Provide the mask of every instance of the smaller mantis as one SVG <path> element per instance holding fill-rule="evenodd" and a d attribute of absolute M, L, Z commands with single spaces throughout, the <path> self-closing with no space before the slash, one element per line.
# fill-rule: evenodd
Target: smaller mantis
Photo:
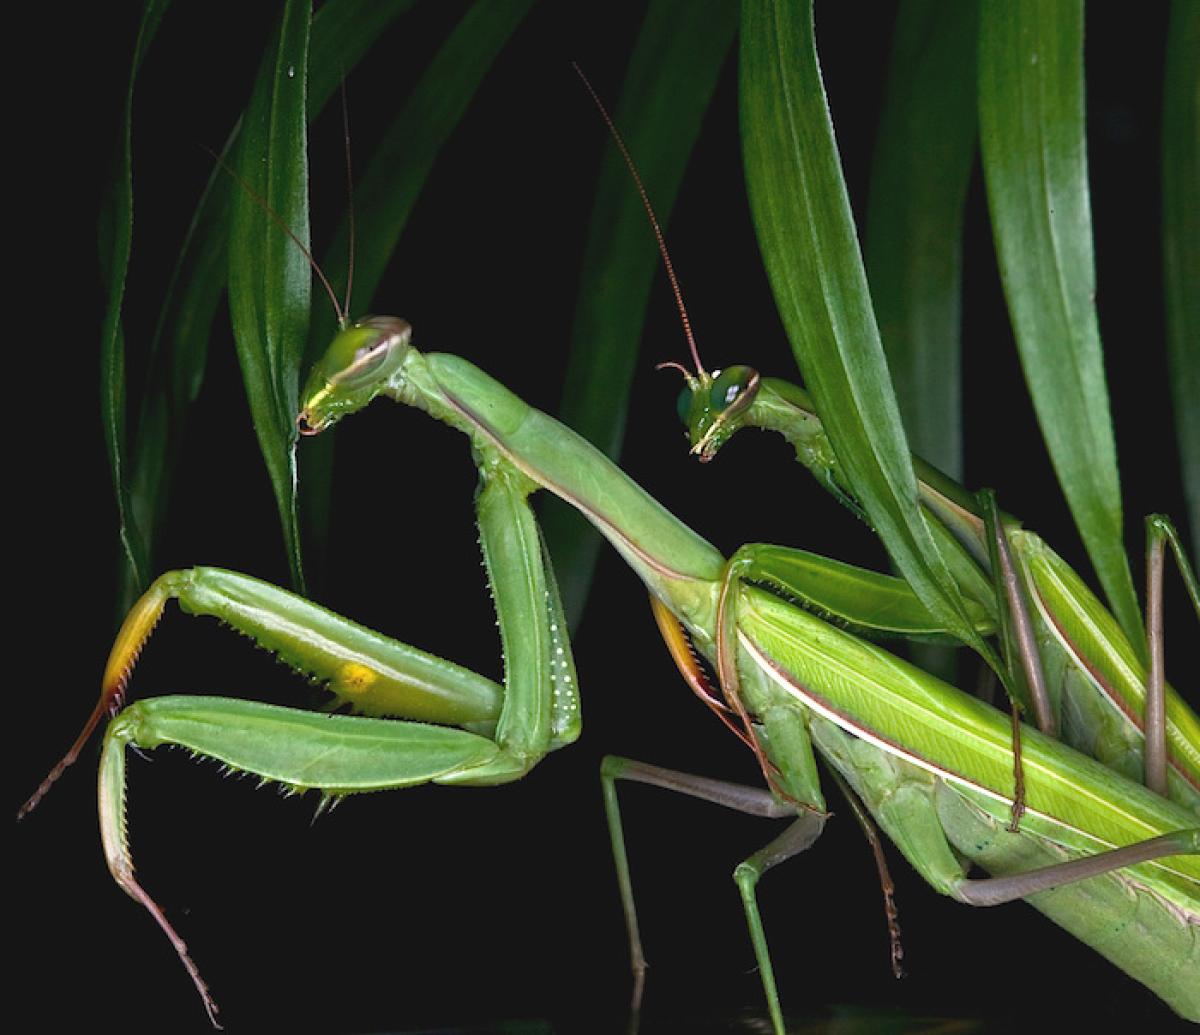
<path fill-rule="evenodd" d="M 1200 816 L 1200 724 L 1172 687 L 1166 686 L 1163 673 L 1162 586 L 1165 544 L 1169 544 L 1199 620 L 1200 586 L 1172 523 L 1163 514 L 1147 517 L 1147 658 L 1128 642 L 1118 624 L 1077 574 L 1041 538 L 998 511 L 992 492 L 972 493 L 919 457 L 912 456 L 919 497 L 929 527 L 965 599 L 980 607 L 997 629 L 983 627 L 977 615 L 973 624 L 982 635 L 1000 631 L 1006 657 L 1005 684 L 1017 705 L 1034 713 L 1040 731 L 1069 743 L 1131 779 L 1138 780 Z M 691 453 L 705 464 L 743 427 L 778 432 L 817 481 L 862 521 L 867 518 L 845 476 L 815 406 L 805 390 L 785 380 L 763 377 L 750 366 L 736 365 L 709 373 L 703 366 L 663 232 L 633 158 L 608 111 L 578 66 L 574 67 L 604 121 L 628 169 L 654 234 L 695 369 L 670 361 L 658 365 L 680 371 L 686 383 L 676 402 L 679 417 L 687 430 Z M 785 588 L 795 601 L 869 636 L 913 636 L 900 620 L 855 620 L 852 598 L 829 599 L 819 566 Z M 770 549 L 745 547 L 734 560 L 746 580 L 772 583 Z M 1019 794 L 1014 806 L 1014 826 L 1020 810 Z"/>
<path fill-rule="evenodd" d="M 1006 656 L 1005 682 L 1021 706 L 1032 709 L 1042 732 L 1068 743 L 1200 817 L 1200 721 L 1163 679 L 1161 598 L 1164 544 L 1170 544 L 1199 617 L 1200 587 L 1169 519 L 1156 515 L 1147 520 L 1147 615 L 1148 665 L 1086 585 L 1041 539 L 1000 514 L 990 493 L 973 495 L 916 457 L 919 495 L 928 523 L 966 599 L 984 609 L 989 619 L 999 625 Z M 669 362 L 659 366 L 681 370 L 687 384 L 679 399 L 679 414 L 689 433 L 692 453 L 706 463 L 743 426 L 779 431 L 818 481 L 858 516 L 865 519 L 807 392 L 782 380 L 762 378 L 750 367 L 736 366 L 708 374 L 700 360 L 679 285 L 656 217 L 631 156 L 601 101 L 584 79 L 630 171 L 652 226 L 696 369 Z M 777 547 L 747 546 L 730 559 L 727 580 L 766 588 L 819 615 L 869 636 L 916 634 L 908 615 L 859 616 L 860 594 L 831 592 L 825 560 L 807 570 L 798 558 L 787 565 Z M 770 1002 L 774 997 L 762 930 L 747 893 L 764 870 L 808 845 L 789 844 L 787 834 L 737 870 Z M 642 957 L 614 791 L 609 787 L 610 815 L 635 961 Z M 739 673 L 728 646 L 715 659 L 726 702 L 751 729 L 741 697 Z M 1013 727 L 1017 785 L 1009 830 L 1015 834 L 1024 806 L 1020 736 L 1014 703 Z M 698 686 L 702 676 L 681 646 L 673 651 L 685 677 Z M 643 772 L 634 779 L 681 791 L 680 780 Z M 751 804 L 713 795 L 712 800 L 751 812 Z M 752 733 L 744 738 L 764 760 Z M 976 620 L 977 633 L 993 632 Z M 842 772 L 859 789 L 853 774 Z"/>
<path fill-rule="evenodd" d="M 986 609 L 991 618 L 1012 622 L 1008 635 L 1028 637 L 1021 650 L 1025 678 L 1012 680 L 1024 706 L 1035 709 L 1039 726 L 1132 779 L 1138 779 L 1200 816 L 1200 727 L 1192 713 L 1162 676 L 1161 585 L 1165 546 L 1170 545 L 1197 613 L 1200 617 L 1200 586 L 1170 520 L 1158 514 L 1147 519 L 1149 662 L 1141 657 L 1083 581 L 1040 537 L 988 511 L 988 500 L 977 498 L 919 458 L 914 458 L 921 503 L 965 595 Z M 692 452 L 703 462 L 710 461 L 735 432 L 752 426 L 780 433 L 794 448 L 797 458 L 833 494 L 859 516 L 861 511 L 843 480 L 834 454 L 807 392 L 786 381 L 761 377 L 751 368 L 735 366 L 711 375 L 698 366 L 696 374 L 686 371 L 687 384 L 680 398 L 680 411 L 689 432 Z M 1002 548 L 996 564 L 1010 582 L 996 594 L 989 581 L 989 544 Z"/>

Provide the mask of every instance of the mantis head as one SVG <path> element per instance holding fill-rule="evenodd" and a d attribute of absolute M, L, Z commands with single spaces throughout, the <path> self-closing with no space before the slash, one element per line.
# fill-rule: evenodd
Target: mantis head
<path fill-rule="evenodd" d="M 696 372 L 692 372 L 677 362 L 660 363 L 657 369 L 674 368 L 683 374 L 686 385 L 678 400 L 678 412 L 687 429 L 692 452 L 703 462 L 711 460 L 729 437 L 743 425 L 747 411 L 759 388 L 760 379 L 757 371 L 745 366 L 734 366 L 723 371 L 707 372 L 702 365 L 681 289 L 665 241 L 662 229 L 635 163 L 619 131 L 600 98 L 578 65 L 573 65 L 608 128 L 633 179 L 652 229 L 675 300 Z"/>
<path fill-rule="evenodd" d="M 299 432 L 304 435 L 315 435 L 327 429 L 339 419 L 364 407 L 384 389 L 410 349 L 411 327 L 406 321 L 393 317 L 372 316 L 355 322 L 339 331 L 323 356 L 313 368 L 302 395 L 302 406 L 296 422 Z"/>
<path fill-rule="evenodd" d="M 761 381 L 759 373 L 750 367 L 738 365 L 709 373 L 701 368 L 694 375 L 681 366 L 672 363 L 662 365 L 675 367 L 683 372 L 686 384 L 678 399 L 678 413 L 687 430 L 692 452 L 703 462 L 709 462 L 730 437 L 743 426 L 749 408 L 758 392 Z"/>

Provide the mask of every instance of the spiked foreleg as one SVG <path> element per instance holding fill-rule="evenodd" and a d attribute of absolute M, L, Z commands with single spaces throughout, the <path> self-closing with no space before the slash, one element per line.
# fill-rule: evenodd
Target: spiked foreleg
<path fill-rule="evenodd" d="M 137 702 L 115 716 L 105 736 L 99 790 L 102 836 L 109 868 L 120 887 L 149 911 L 171 942 L 192 979 L 214 1024 L 217 1008 L 183 942 L 157 905 L 136 880 L 125 831 L 124 748 L 174 745 L 296 791 L 314 789 L 327 798 L 430 782 L 489 785 L 519 778 L 550 750 L 574 741 L 579 732 L 579 703 L 564 618 L 549 562 L 526 498 L 535 485 L 502 461 L 481 455 L 481 487 L 477 500 L 480 535 L 506 656 L 505 687 L 456 665 L 370 631 L 286 591 L 246 576 L 209 567 L 170 572 L 159 578 L 130 613 L 119 632 L 105 672 L 100 698 L 81 735 L 20 812 L 28 813 L 76 756 L 101 718 L 120 709 L 133 664 L 170 598 L 177 599 L 185 612 L 217 617 L 330 690 L 340 701 L 367 715 L 321 714 L 226 698 L 175 696 Z"/>
<path fill-rule="evenodd" d="M 328 796 L 409 786 L 484 767 L 499 754 L 496 745 L 486 738 L 468 732 L 423 724 L 304 712 L 248 701 L 210 697 L 170 696 L 136 702 L 111 721 L 104 740 L 98 789 L 101 833 L 107 864 L 119 887 L 145 907 L 170 940 L 197 989 L 215 1027 L 217 1007 L 183 941 L 161 909 L 136 880 L 127 835 L 124 756 L 126 746 L 148 749 L 171 744 L 299 791 L 314 789 Z"/>
<path fill-rule="evenodd" d="M 549 751 L 574 741 L 580 732 L 580 713 L 576 678 L 566 631 L 566 624 L 549 560 L 527 498 L 536 486 L 504 462 L 481 456 L 481 485 L 476 501 L 481 543 L 500 628 L 505 665 L 505 698 L 494 736 L 500 750 L 493 762 L 479 770 L 468 771 L 445 781 L 485 785 L 518 780 Z"/>

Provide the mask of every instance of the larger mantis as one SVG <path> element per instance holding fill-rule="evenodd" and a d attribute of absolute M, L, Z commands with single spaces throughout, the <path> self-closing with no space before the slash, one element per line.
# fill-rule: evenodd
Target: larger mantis
<path fill-rule="evenodd" d="M 1200 1018 L 1196 930 L 1200 914 L 1200 833 L 1190 812 L 1047 737 L 1025 732 L 1026 814 L 1020 834 L 1003 830 L 1011 805 L 1012 756 L 1007 718 L 875 646 L 741 580 L 741 571 L 654 501 L 592 447 L 461 358 L 417 351 L 404 321 L 373 317 L 340 332 L 310 377 L 297 423 L 304 434 L 317 434 L 382 394 L 423 410 L 469 436 L 481 479 L 476 509 L 506 656 L 505 687 L 357 626 L 288 592 L 236 573 L 204 568 L 163 574 L 130 612 L 113 647 L 97 705 L 82 735 L 26 807 L 33 807 L 106 713 L 119 708 L 132 665 L 170 598 L 187 612 L 215 615 L 319 681 L 357 715 L 320 715 L 233 699 L 181 696 L 137 700 L 117 713 L 104 735 L 99 788 L 102 839 L 110 870 L 121 888 L 147 908 L 170 939 L 214 1021 L 216 1005 L 176 930 L 136 879 L 125 830 L 125 749 L 173 744 L 290 788 L 334 796 L 428 782 L 487 785 L 513 780 L 579 733 L 578 698 L 557 595 L 526 497 L 544 487 L 585 513 L 727 680 L 737 680 L 746 736 L 762 757 L 774 793 L 742 791 L 616 762 L 607 775 L 677 784 L 690 793 L 795 820 L 771 852 L 753 861 L 741 883 L 777 1031 L 783 1024 L 752 890 L 759 869 L 803 849 L 820 832 L 825 804 L 815 777 L 813 746 L 846 779 L 913 865 L 934 887 L 963 901 L 983 903 L 1033 895 L 1035 905 L 1142 981 L 1185 1017 Z M 998 881 L 971 881 L 964 858 L 998 875 Z M 915 631 L 936 635 L 937 630 L 908 599 Z M 785 586 L 793 556 L 784 554 L 775 574 Z M 844 578 L 870 581 L 880 578 L 846 569 Z M 1139 924 L 1120 919 L 1132 907 Z"/>

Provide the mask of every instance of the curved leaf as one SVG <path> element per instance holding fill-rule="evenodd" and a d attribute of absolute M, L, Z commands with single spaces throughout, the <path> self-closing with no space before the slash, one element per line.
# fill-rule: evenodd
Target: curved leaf
<path fill-rule="evenodd" d="M 1043 3 L 1038 0 L 984 0 L 981 19 L 979 104 L 983 166 L 1001 276 L 1024 372 L 1050 457 L 1084 543 L 1115 614 L 1131 643 L 1144 643 L 1139 610 L 1123 543 L 1120 489 L 1094 295 L 1095 283 L 1084 128 L 1082 5 L 1076 2 Z"/>
<path fill-rule="evenodd" d="M 629 173 L 615 145 L 608 144 L 602 162 L 582 268 L 560 418 L 613 458 L 620 454 L 626 423 L 628 399 L 651 287 L 660 261 L 651 229 Z M 666 223 L 736 30 L 736 7 L 721 0 L 658 0 L 650 6 L 634 48 L 615 117 L 660 219 Z M 547 543 L 554 560 L 565 611 L 573 628 L 579 622 L 600 546 L 600 535 L 572 509 L 554 500 L 547 500 L 543 511 Z"/>
<path fill-rule="evenodd" d="M 224 169 L 214 168 L 194 215 L 161 307 L 155 337 L 150 349 L 145 392 L 131 452 L 130 505 L 135 527 L 144 537 L 146 554 L 153 560 L 154 547 L 165 509 L 171 476 L 189 409 L 202 385 L 215 312 L 226 286 L 227 222 L 233 181 Z M 411 8 L 416 0 L 375 0 L 329 0 L 313 15 L 310 46 L 309 117 L 315 117 L 332 97 L 342 77 L 354 69 L 390 22 Z M 142 590 L 127 563 L 122 569 L 118 611 L 124 612 Z M 240 120 L 231 133 L 223 153 L 227 152 L 240 131 Z"/>
<path fill-rule="evenodd" d="M 1163 130 L 1163 222 L 1167 344 L 1175 422 L 1193 546 L 1200 545 L 1200 395 L 1200 189 L 1200 53 L 1200 4 L 1178 0 L 1172 6 L 1168 35 L 1164 91 Z"/>
<path fill-rule="evenodd" d="M 107 285 L 108 296 L 101 337 L 101 412 L 107 453 L 116 496 L 122 548 L 134 582 L 142 589 L 149 577 L 145 540 L 137 525 L 130 501 L 129 482 L 125 469 L 126 452 L 125 347 L 121 316 L 133 231 L 132 124 L 134 86 L 139 68 L 165 13 L 169 0 L 149 0 L 144 9 L 132 60 L 129 82 L 125 98 L 123 124 L 112 191 L 106 196 L 99 229 L 102 276 Z"/>
<path fill-rule="evenodd" d="M 306 100 L 310 5 L 302 0 L 292 0 L 285 6 L 276 43 L 269 47 L 244 118 L 233 165 L 247 189 L 233 193 L 229 241 L 229 299 L 236 344 L 256 434 L 266 462 L 284 529 L 285 543 L 294 585 L 302 590 L 303 580 L 296 515 L 295 424 L 300 363 L 307 335 L 312 275 L 304 255 L 283 227 L 288 227 L 305 249 L 309 247 Z"/>
<path fill-rule="evenodd" d="M 978 5 L 974 0 L 921 0 L 900 6 L 894 33 L 882 115 L 873 158 L 864 255 L 876 316 L 909 442 L 916 453 L 956 480 L 962 476 L 961 382 L 961 335 L 963 216 L 977 133 L 975 96 Z"/>
<path fill-rule="evenodd" d="M 964 209 L 977 137 L 975 92 L 978 7 L 976 0 L 918 0 L 900 6 L 893 34 L 881 119 L 873 156 L 864 245 L 864 257 L 884 349 L 909 443 L 916 453 L 956 480 L 963 476 L 961 356 L 962 265 Z M 957 656 L 948 648 L 915 643 L 910 651 L 920 667 L 954 682 Z"/>
<path fill-rule="evenodd" d="M 856 495 L 899 570 L 931 613 L 952 633 L 994 663 L 995 657 L 970 624 L 965 605 L 921 517 L 911 460 L 871 304 L 816 55 L 811 2 L 787 3 L 752 0 L 743 6 L 741 66 L 742 139 L 748 191 L 760 246 L 782 319 L 807 386 Z"/>

